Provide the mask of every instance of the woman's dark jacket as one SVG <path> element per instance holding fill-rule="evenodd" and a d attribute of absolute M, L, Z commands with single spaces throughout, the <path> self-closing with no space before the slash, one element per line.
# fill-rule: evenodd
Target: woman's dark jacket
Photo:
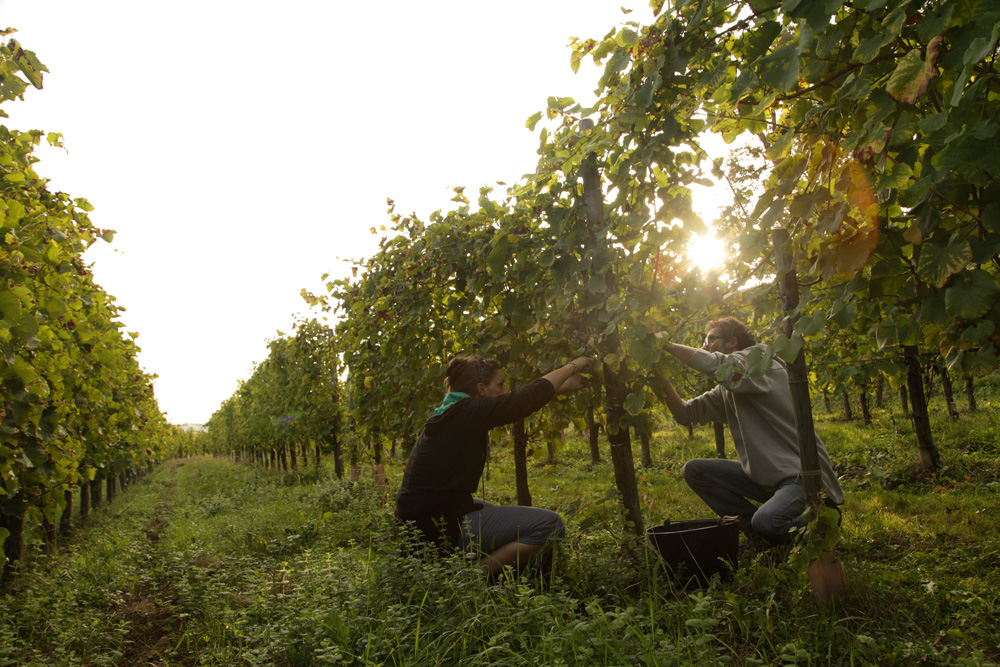
<path fill-rule="evenodd" d="M 473 494 L 476 490 L 486 462 L 489 429 L 519 421 L 547 404 L 555 394 L 553 384 L 541 377 L 517 391 L 500 396 L 463 399 L 427 421 L 407 461 L 401 486 L 396 498 L 396 516 L 398 520 L 414 523 L 428 539 L 439 542 L 444 535 L 453 546 L 459 543 L 460 517 L 479 508 L 473 501 Z"/>

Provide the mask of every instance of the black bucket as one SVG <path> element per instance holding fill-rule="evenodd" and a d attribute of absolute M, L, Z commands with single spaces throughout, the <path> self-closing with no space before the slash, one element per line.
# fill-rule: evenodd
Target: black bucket
<path fill-rule="evenodd" d="M 730 517 L 719 519 L 695 520 L 668 522 L 646 530 L 646 536 L 656 549 L 667 569 L 684 585 L 706 586 L 714 573 L 718 573 L 723 581 L 730 581 L 738 559 L 739 539 L 738 519 Z"/>

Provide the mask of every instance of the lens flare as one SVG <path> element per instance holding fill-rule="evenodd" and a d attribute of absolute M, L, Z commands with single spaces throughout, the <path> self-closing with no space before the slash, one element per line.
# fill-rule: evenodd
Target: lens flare
<path fill-rule="evenodd" d="M 686 257 L 693 266 L 703 271 L 709 271 L 722 268 L 726 257 L 726 249 L 724 241 L 711 233 L 701 235 L 693 235 L 687 246 Z"/>

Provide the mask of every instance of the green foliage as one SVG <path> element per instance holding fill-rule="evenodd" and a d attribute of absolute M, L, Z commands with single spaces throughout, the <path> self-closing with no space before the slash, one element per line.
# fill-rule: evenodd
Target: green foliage
<path fill-rule="evenodd" d="M 340 416 L 342 411 L 338 376 L 340 349 L 331 329 L 315 319 L 297 321 L 293 335 L 281 336 L 269 342 L 269 357 L 254 367 L 254 372 L 212 416 L 207 425 L 208 431 L 202 438 L 204 451 L 237 453 L 246 460 L 255 460 L 276 451 L 280 452 L 287 470 L 286 455 L 293 446 L 318 444 L 321 450 L 329 451 L 328 442 L 339 447 Z"/>
<path fill-rule="evenodd" d="M 48 182 L 36 173 L 34 150 L 45 137 L 50 144 L 59 145 L 60 136 L 35 130 L 24 132 L 0 126 L 0 349 L 0 515 L 28 520 L 28 526 L 43 519 L 53 522 L 66 492 L 98 471 L 103 478 L 158 461 L 166 453 L 163 440 L 168 427 L 153 397 L 151 377 L 138 366 L 136 334 L 123 332 L 115 299 L 96 284 L 82 253 L 99 239 L 110 240 L 114 232 L 94 227 L 88 215 L 94 208 L 84 199 L 48 191 Z M 41 89 L 45 66 L 13 39 L 0 48 L 0 102 L 20 98 L 29 85 Z M 0 563 L 7 563 L 3 544 L 0 540 Z"/>
<path fill-rule="evenodd" d="M 645 386 L 650 369 L 667 370 L 658 331 L 678 340 L 720 310 L 748 318 L 776 354 L 790 361 L 801 351 L 814 361 L 821 386 L 867 391 L 883 378 L 898 387 L 903 379 L 902 349 L 915 347 L 941 356 L 950 370 L 980 374 L 996 368 L 1000 326 L 1000 206 L 995 159 L 980 147 L 997 135 L 996 48 L 1000 11 L 992 0 L 952 0 L 931 6 L 901 1 L 856 6 L 835 2 L 718 1 L 677 2 L 666 12 L 658 1 L 648 26 L 632 19 L 598 39 L 572 39 L 572 68 L 588 56 L 604 68 L 593 109 L 554 95 L 525 125 L 540 136 L 536 169 L 501 195 L 484 186 L 475 201 L 455 187 L 454 211 L 433 213 L 427 221 L 397 213 L 392 202 L 377 254 L 354 265 L 351 277 L 330 282 L 327 296 L 306 296 L 340 318 L 335 330 L 347 404 L 337 403 L 354 425 L 352 462 L 368 447 L 379 462 L 383 437 L 411 442 L 439 394 L 445 366 L 451 355 L 474 352 L 498 358 L 519 383 L 578 353 L 594 356 L 608 394 L 600 416 L 613 438 L 643 425 L 657 388 Z M 691 208 L 691 186 L 707 182 L 706 171 L 729 182 L 737 201 L 719 223 L 734 253 L 728 264 L 730 286 L 685 269 L 685 245 L 704 225 Z M 289 366 L 274 349 L 270 383 L 256 379 L 241 389 L 240 410 L 250 448 L 269 450 L 286 437 L 268 422 L 283 411 Z M 700 141 L 707 132 L 752 143 L 724 174 L 720 160 L 708 167 Z M 793 271 L 808 282 L 794 311 L 783 312 L 774 276 Z M 553 411 L 544 433 L 565 425 L 570 412 Z M 620 470 L 624 501 L 633 502 L 631 471 Z M 772 237 L 787 232 L 790 242 L 778 252 Z M 786 317 L 796 323 L 790 335 L 777 333 Z M 298 436 L 316 439 L 318 423 Z"/>

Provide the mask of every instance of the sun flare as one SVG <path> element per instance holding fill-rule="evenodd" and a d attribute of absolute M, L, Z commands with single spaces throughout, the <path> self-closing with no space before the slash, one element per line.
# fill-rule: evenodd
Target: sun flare
<path fill-rule="evenodd" d="M 721 269 L 726 258 L 726 248 L 723 240 L 718 238 L 711 232 L 701 235 L 693 235 L 687 247 L 686 255 L 689 262 L 694 266 L 703 271 Z"/>

